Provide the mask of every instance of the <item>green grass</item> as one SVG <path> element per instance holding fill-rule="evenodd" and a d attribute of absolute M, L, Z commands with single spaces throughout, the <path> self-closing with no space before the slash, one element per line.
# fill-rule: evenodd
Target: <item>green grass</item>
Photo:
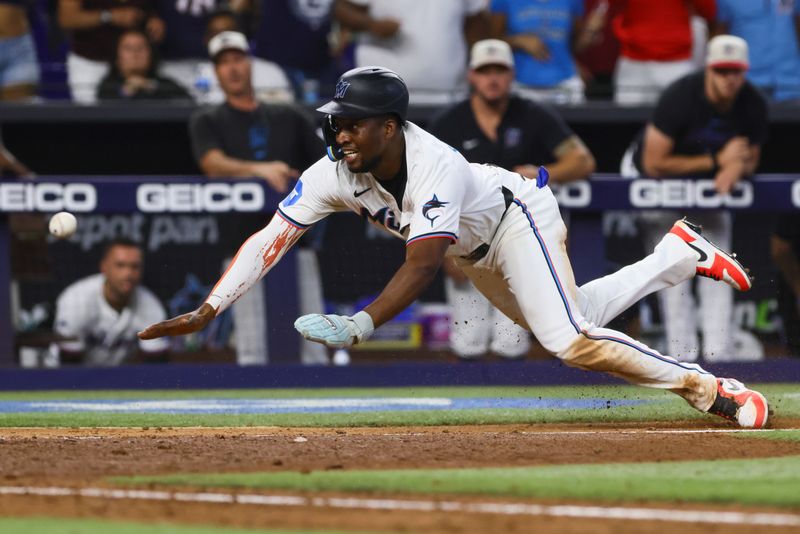
<path fill-rule="evenodd" d="M 199 474 L 119 478 L 112 479 L 117 483 L 285 490 L 423 494 L 458 494 L 519 497 L 565 498 L 610 501 L 680 501 L 800 507 L 800 456 L 750 460 L 732 460 L 644 463 L 570 465 L 530 467 L 465 469 L 326 471 L 261 473 Z"/>
<path fill-rule="evenodd" d="M 641 399 L 655 402 L 639 406 L 625 406 L 606 409 L 577 409 L 565 410 L 543 409 L 497 409 L 402 411 L 308 414 L 293 413 L 275 414 L 174 414 L 72 412 L 68 413 L 0 413 L 0 426 L 44 427 L 48 426 L 85 427 L 102 426 L 130 427 L 155 426 L 274 426 L 299 427 L 439 425 L 586 422 L 625 422 L 709 418 L 690 408 L 682 399 L 666 391 L 630 386 L 563 386 L 559 387 L 427 387 L 395 388 L 263 390 L 101 391 L 0 392 L 0 400 L 77 400 L 128 399 L 281 398 L 376 397 L 537 397 L 560 398 Z M 800 398 L 797 385 L 772 385 L 758 387 L 768 396 L 776 413 L 783 417 L 800 417 Z"/>
<path fill-rule="evenodd" d="M 151 534 L 342 534 L 342 531 L 320 530 L 257 529 L 259 530 L 191 525 L 176 525 L 160 523 L 141 523 L 87 519 L 46 518 L 38 517 L 27 517 L 25 518 L 0 518 L 0 531 L 4 534 L 104 534 L 111 532 L 115 534 L 140 534 L 144 532 Z"/>

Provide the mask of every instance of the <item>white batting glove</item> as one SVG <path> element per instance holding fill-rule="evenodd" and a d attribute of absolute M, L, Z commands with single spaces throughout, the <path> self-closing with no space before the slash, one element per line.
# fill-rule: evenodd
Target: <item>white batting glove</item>
<path fill-rule="evenodd" d="M 345 348 L 364 341 L 374 332 L 374 325 L 371 317 L 366 311 L 360 311 L 351 317 L 331 314 L 326 315 L 318 314 L 308 314 L 297 319 L 294 324 L 297 331 L 306 339 L 321 343 L 332 348 Z"/>

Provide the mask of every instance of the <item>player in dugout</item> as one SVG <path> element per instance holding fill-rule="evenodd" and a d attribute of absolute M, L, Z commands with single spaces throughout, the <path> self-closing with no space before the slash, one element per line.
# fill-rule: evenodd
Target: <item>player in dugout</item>
<path fill-rule="evenodd" d="M 119 237 L 105 246 L 100 262 L 100 272 L 77 281 L 66 288 L 57 299 L 54 326 L 55 331 L 63 340 L 51 347 L 51 357 L 61 363 L 80 363 L 90 366 L 114 366 L 129 362 L 139 350 L 148 362 L 163 362 L 170 345 L 164 340 L 139 341 L 135 335 L 143 326 L 166 317 L 165 311 L 158 299 L 150 290 L 141 285 L 144 263 L 142 248 L 137 242 Z"/>
<path fill-rule="evenodd" d="M 362 67 L 347 72 L 339 78 L 333 99 L 321 107 L 328 154 L 305 171 L 293 191 L 280 204 L 270 223 L 243 243 L 233 263 L 197 310 L 151 325 L 138 334 L 144 340 L 199 331 L 264 276 L 309 227 L 334 212 L 355 211 L 406 243 L 405 261 L 372 304 L 352 316 L 313 314 L 300 317 L 294 324 L 303 337 L 333 347 L 348 347 L 368 339 L 373 331 L 410 305 L 434 278 L 446 257 L 452 257 L 474 284 L 502 312 L 535 335 L 544 348 L 570 366 L 613 374 L 636 384 L 673 391 L 698 410 L 724 417 L 744 427 L 763 428 L 768 420 L 766 397 L 733 379 L 718 378 L 696 364 L 682 363 L 604 325 L 643 296 L 699 275 L 713 277 L 743 291 L 752 287 L 748 273 L 735 259 L 702 237 L 699 228 L 684 220 L 677 221 L 649 256 L 612 274 L 577 288 L 565 246 L 566 230 L 544 169 L 535 181 L 495 166 L 468 163 L 458 152 L 406 119 L 409 91 L 400 76 L 383 67 Z"/>

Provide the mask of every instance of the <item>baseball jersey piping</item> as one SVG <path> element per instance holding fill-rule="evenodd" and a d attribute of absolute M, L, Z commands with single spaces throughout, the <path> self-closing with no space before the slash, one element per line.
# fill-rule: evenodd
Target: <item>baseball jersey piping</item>
<path fill-rule="evenodd" d="M 406 242 L 406 246 L 407 246 L 414 242 L 427 239 L 438 238 L 448 238 L 454 243 L 458 241 L 458 237 L 454 233 L 448 232 L 433 232 L 413 237 Z"/>
<path fill-rule="evenodd" d="M 278 216 L 282 218 L 286 222 L 295 228 L 303 230 L 308 228 L 312 225 L 306 225 L 298 222 L 293 219 L 284 213 L 279 207 L 276 212 Z"/>
<path fill-rule="evenodd" d="M 514 202 L 520 207 L 527 218 L 536 238 L 545 257 L 549 269 L 560 295 L 570 322 L 577 333 L 582 335 L 592 340 L 603 341 L 603 340 L 621 343 L 634 349 L 648 356 L 679 367 L 683 369 L 694 371 L 704 374 L 710 374 L 696 366 L 686 366 L 675 360 L 646 350 L 623 339 L 607 336 L 594 336 L 579 327 L 574 318 L 565 293 L 544 241 L 540 234 L 536 225 L 524 202 L 517 198 L 514 198 Z"/>

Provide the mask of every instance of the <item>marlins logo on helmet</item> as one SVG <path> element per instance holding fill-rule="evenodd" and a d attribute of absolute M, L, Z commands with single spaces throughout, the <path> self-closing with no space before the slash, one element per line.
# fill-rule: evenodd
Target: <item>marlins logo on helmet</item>
<path fill-rule="evenodd" d="M 340 80 L 337 84 L 335 88 L 335 92 L 334 99 L 343 99 L 347 91 L 351 84 L 350 82 L 344 80 Z"/>

